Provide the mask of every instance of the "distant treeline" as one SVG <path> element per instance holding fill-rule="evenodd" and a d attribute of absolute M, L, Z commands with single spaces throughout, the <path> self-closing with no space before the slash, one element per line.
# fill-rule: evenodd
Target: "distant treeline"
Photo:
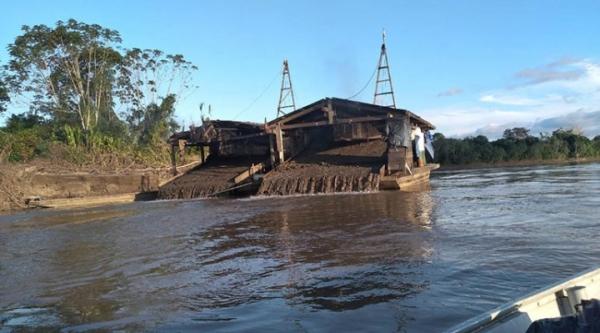
<path fill-rule="evenodd" d="M 600 158 L 600 135 L 591 139 L 574 130 L 557 129 L 551 134 L 542 134 L 538 137 L 530 135 L 527 128 L 514 128 L 505 130 L 502 138 L 492 141 L 482 135 L 460 139 L 454 138 L 446 138 L 442 133 L 436 133 L 433 138 L 433 143 L 435 150 L 435 161 L 443 165 L 462 165 L 483 163 L 490 164 L 506 162 L 522 161 L 564 160 L 585 158 L 590 159 Z"/>

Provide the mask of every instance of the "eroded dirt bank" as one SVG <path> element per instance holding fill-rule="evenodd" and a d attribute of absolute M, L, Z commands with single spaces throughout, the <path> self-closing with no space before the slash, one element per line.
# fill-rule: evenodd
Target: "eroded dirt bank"
<path fill-rule="evenodd" d="M 102 202 L 109 203 L 111 195 L 122 201 L 122 194 L 151 193 L 158 190 L 159 184 L 172 176 L 171 170 L 168 168 L 119 171 L 101 170 L 94 171 L 80 170 L 76 171 L 62 170 L 49 170 L 40 166 L 4 163 L 0 165 L 0 211 L 7 211 L 23 209 L 38 206 L 43 206 L 45 201 L 60 199 L 77 199 L 94 197 L 104 197 Z"/>

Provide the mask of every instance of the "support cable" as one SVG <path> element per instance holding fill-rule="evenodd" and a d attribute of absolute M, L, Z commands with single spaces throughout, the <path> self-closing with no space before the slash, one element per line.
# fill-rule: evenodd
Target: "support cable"
<path fill-rule="evenodd" d="M 358 92 L 351 96 L 346 99 L 348 99 L 350 100 L 364 92 L 364 91 L 370 84 L 378 70 L 378 66 L 376 66 L 371 76 L 367 82 Z"/>
<path fill-rule="evenodd" d="M 264 95 L 271 87 L 276 81 L 280 74 L 281 73 L 277 72 L 271 81 L 257 97 L 246 107 L 236 114 L 233 118 L 233 120 L 235 120 L 241 115 L 247 111 L 252 108 L 257 101 L 264 96 Z"/>

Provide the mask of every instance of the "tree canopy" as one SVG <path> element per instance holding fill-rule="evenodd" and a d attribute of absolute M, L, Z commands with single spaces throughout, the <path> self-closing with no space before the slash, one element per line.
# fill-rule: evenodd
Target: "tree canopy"
<path fill-rule="evenodd" d="M 18 36 L 8 48 L 11 62 L 7 65 L 9 89 L 16 95 L 31 97 L 30 112 L 45 114 L 66 121 L 76 120 L 83 131 L 88 132 L 97 125 L 101 116 L 108 116 L 113 106 L 112 95 L 117 69 L 122 57 L 115 47 L 122 41 L 117 31 L 104 28 L 98 25 L 81 23 L 75 20 L 70 20 L 66 22 L 58 21 L 54 29 L 44 25 L 22 26 L 23 34 Z"/>
<path fill-rule="evenodd" d="M 523 140 L 531 136 L 529 134 L 530 130 L 522 127 L 514 127 L 516 128 L 509 129 L 505 129 L 503 134 L 503 138 L 505 139 L 514 140 Z"/>
<path fill-rule="evenodd" d="M 600 158 L 600 135 L 591 140 L 577 131 L 558 129 L 550 135 L 543 135 L 539 137 L 529 136 L 529 130 L 524 128 L 507 129 L 503 138 L 490 142 L 486 136 L 467 137 L 462 139 L 454 138 L 446 138 L 440 133 L 435 133 L 433 142 L 436 153 L 436 161 L 444 165 L 461 165 L 479 163 L 489 164 L 512 161 L 522 161 L 563 160 L 575 158 Z"/>
<path fill-rule="evenodd" d="M 7 87 L 5 86 L 4 82 L 0 76 L 0 114 L 6 111 L 6 106 L 10 101 L 10 100 Z"/>
<path fill-rule="evenodd" d="M 125 119 L 135 139 L 141 142 L 148 142 L 148 131 L 149 127 L 157 129 L 163 126 L 165 122 L 170 124 L 168 128 L 173 129 L 178 128 L 173 117 L 177 99 L 182 99 L 186 97 L 186 92 L 193 90 L 192 74 L 198 68 L 181 55 L 170 55 L 155 49 L 147 49 L 143 50 L 136 48 L 127 51 L 123 57 L 118 95 L 122 104 L 126 107 Z M 162 132 L 161 136 L 165 138 L 167 132 Z M 157 118 L 158 114 L 166 118 Z M 157 124 L 148 124 L 155 121 Z"/>
<path fill-rule="evenodd" d="M 5 83 L 0 82 L 0 112 L 11 95 L 28 99 L 31 113 L 47 117 L 56 122 L 79 127 L 86 137 L 96 130 L 110 130 L 122 126 L 123 119 L 127 121 L 131 135 L 136 137 L 142 134 L 136 131 L 142 123 L 157 119 L 145 119 L 148 108 L 160 105 L 166 99 L 173 107 L 178 99 L 184 98 L 193 87 L 193 72 L 198 69 L 181 55 L 171 55 L 159 50 L 125 49 L 121 47 L 122 40 L 119 32 L 96 24 L 88 24 L 71 19 L 65 22 L 59 20 L 53 28 L 45 25 L 23 26 L 22 33 L 8 47 L 10 58 L 5 68 Z M 173 112 L 162 113 L 168 118 L 167 122 L 173 121 Z"/>

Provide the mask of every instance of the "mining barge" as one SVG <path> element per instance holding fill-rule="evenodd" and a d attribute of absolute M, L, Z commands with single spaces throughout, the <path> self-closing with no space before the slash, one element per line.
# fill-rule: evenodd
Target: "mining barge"
<path fill-rule="evenodd" d="M 225 195 L 288 195 L 345 192 L 368 192 L 382 190 L 411 190 L 428 182 L 430 171 L 438 168 L 437 164 L 428 163 L 429 132 L 435 128 L 432 124 L 411 112 L 406 110 L 337 98 L 325 98 L 263 124 L 216 120 L 205 120 L 202 126 L 174 134 L 170 139 L 174 171 L 177 153 L 187 148 L 196 147 L 200 150 L 202 163 L 194 169 L 177 177 L 159 188 L 158 199 L 184 199 Z"/>
<path fill-rule="evenodd" d="M 243 122 L 204 119 L 201 127 L 174 134 L 171 139 L 173 169 L 176 174 L 176 156 L 188 147 L 194 147 L 200 151 L 201 165 L 160 187 L 158 194 L 159 199 L 183 199 L 231 194 L 270 195 L 285 195 L 348 192 L 368 192 L 382 190 L 410 190 L 420 185 L 428 184 L 430 171 L 436 169 L 439 165 L 428 163 L 433 157 L 430 131 L 435 128 L 432 124 L 411 112 L 396 107 L 386 49 L 384 32 L 378 64 L 373 104 L 338 98 L 324 98 L 301 108 L 296 108 L 287 59 L 283 61 L 282 80 L 276 119 L 262 124 Z"/>

